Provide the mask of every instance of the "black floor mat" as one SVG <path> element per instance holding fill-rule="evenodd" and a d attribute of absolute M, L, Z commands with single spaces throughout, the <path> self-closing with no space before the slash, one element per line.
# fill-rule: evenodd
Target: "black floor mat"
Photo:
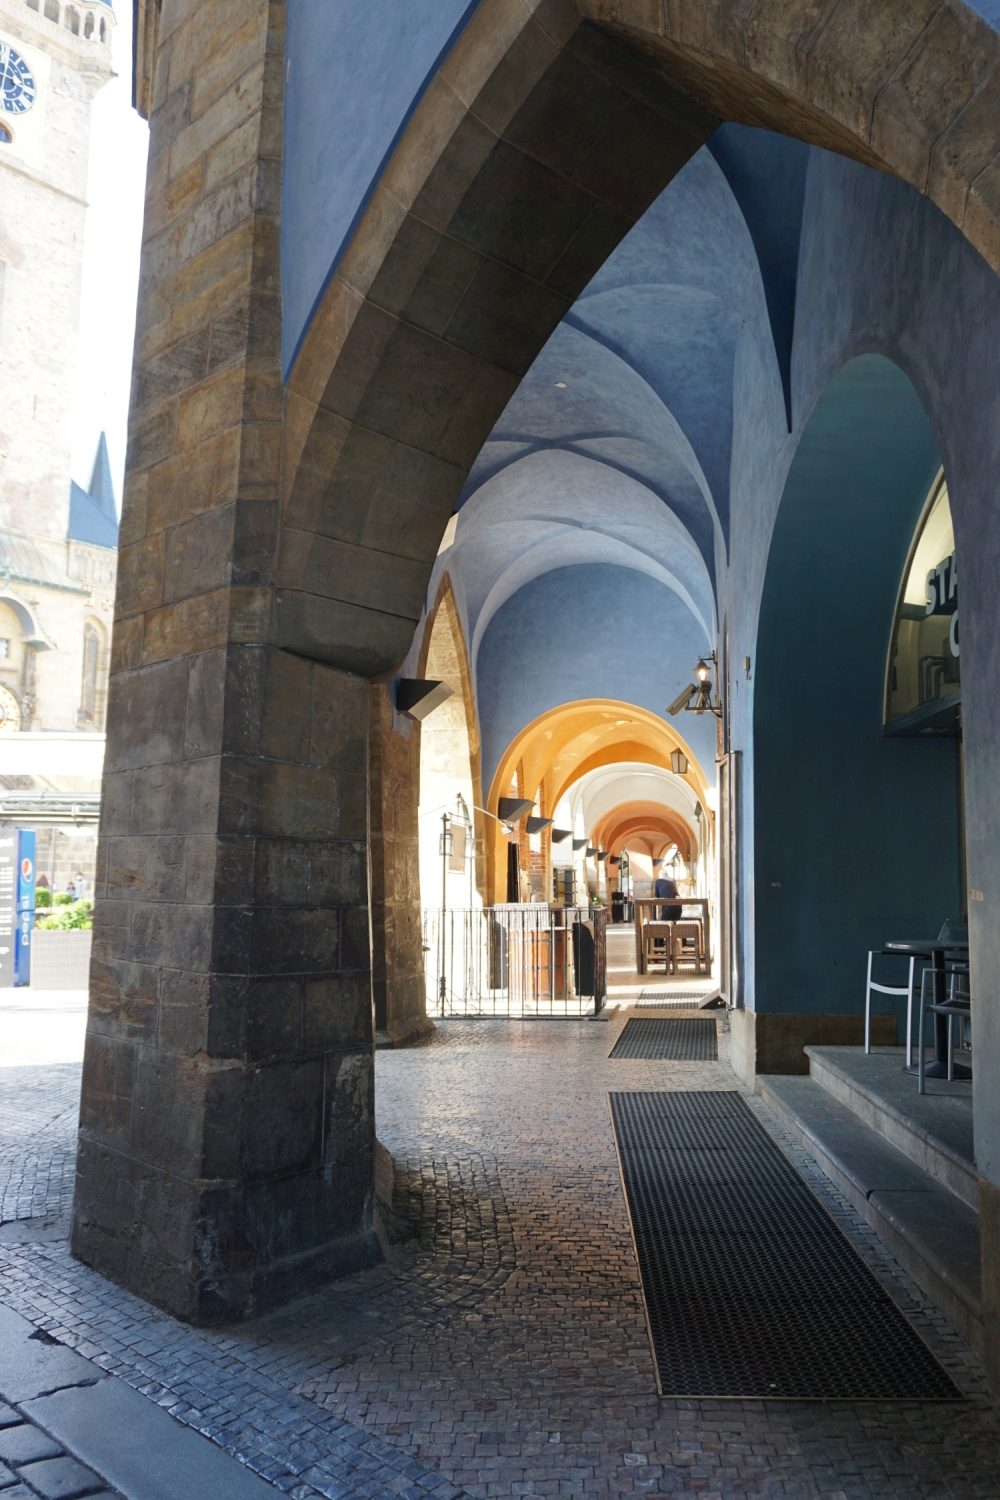
<path fill-rule="evenodd" d="M 611 1111 L 642 1282 L 661 1396 L 815 1399 L 961 1399 L 961 1392 L 796 1169 L 775 1143 L 738 1092 L 610 1093 Z"/>
<path fill-rule="evenodd" d="M 610 1054 L 611 1059 L 643 1059 L 689 1061 L 713 1061 L 718 1059 L 717 1027 L 714 1016 L 701 1017 L 661 1018 L 632 1018 L 628 1020 Z"/>

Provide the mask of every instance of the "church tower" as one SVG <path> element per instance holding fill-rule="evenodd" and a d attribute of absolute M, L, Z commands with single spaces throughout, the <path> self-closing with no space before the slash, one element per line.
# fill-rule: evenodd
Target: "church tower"
<path fill-rule="evenodd" d="M 92 100 L 112 76 L 111 36 L 116 16 L 107 0 L 0 0 L 0 822 L 43 823 L 60 791 L 93 794 L 96 801 L 103 757 L 103 722 L 117 554 L 117 517 L 103 438 L 88 492 L 70 481 L 71 437 L 80 323 Z"/>

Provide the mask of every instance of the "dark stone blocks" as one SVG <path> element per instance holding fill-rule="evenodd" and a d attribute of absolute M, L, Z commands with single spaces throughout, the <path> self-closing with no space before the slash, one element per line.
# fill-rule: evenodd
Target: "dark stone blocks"
<path fill-rule="evenodd" d="M 92 965 L 91 1006 L 82 1091 L 79 1178 L 73 1234 L 76 1255 L 186 1319 L 238 1317 L 378 1256 L 371 1223 L 373 1029 L 367 906 L 367 741 L 369 690 L 367 680 L 268 646 L 224 646 L 121 676 L 121 700 L 134 720 L 120 732 L 121 767 L 108 775 Z"/>
<path fill-rule="evenodd" d="M 566 245 L 592 209 L 592 198 L 585 187 L 581 187 L 503 140 L 494 147 L 449 225 L 449 234 L 482 254 L 505 263 L 537 281 L 543 281 Z"/>

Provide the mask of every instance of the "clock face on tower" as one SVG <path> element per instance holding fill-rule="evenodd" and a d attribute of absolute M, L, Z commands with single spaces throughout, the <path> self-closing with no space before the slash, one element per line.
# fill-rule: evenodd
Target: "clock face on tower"
<path fill-rule="evenodd" d="M 8 113 L 22 114 L 30 110 L 35 98 L 35 83 L 27 63 L 10 45 L 0 40 L 0 109 Z"/>

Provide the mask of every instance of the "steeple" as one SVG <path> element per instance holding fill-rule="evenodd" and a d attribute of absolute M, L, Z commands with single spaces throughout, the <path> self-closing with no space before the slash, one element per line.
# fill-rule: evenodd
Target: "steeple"
<path fill-rule="evenodd" d="M 88 491 L 89 495 L 108 519 L 117 525 L 117 515 L 114 491 L 105 432 L 101 431 Z"/>

